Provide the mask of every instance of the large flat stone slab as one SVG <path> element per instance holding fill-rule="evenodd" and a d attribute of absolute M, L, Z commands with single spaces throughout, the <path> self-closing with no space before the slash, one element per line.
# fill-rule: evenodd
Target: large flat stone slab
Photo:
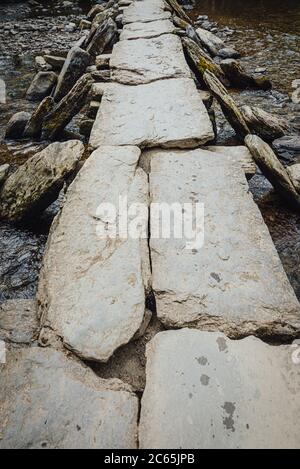
<path fill-rule="evenodd" d="M 142 23 L 155 21 L 169 19 L 171 15 L 170 11 L 166 11 L 166 5 L 163 0 L 145 0 L 141 1 L 134 1 L 131 5 L 124 9 L 123 16 L 123 24 L 134 23 L 138 22 Z"/>
<path fill-rule="evenodd" d="M 38 295 L 43 326 L 52 328 L 65 344 L 82 358 L 106 362 L 117 348 L 129 342 L 142 324 L 145 311 L 145 291 L 148 287 L 149 277 L 149 264 L 147 239 L 135 239 L 112 233 L 108 238 L 103 235 L 104 227 L 112 227 L 112 220 L 98 211 L 100 204 L 112 204 L 116 209 L 118 215 L 123 213 L 119 208 L 119 197 L 127 197 L 129 206 L 134 203 L 141 203 L 148 207 L 148 185 L 147 176 L 141 168 L 137 168 L 140 151 L 137 147 L 102 147 L 91 155 L 68 190 L 66 201 L 61 213 L 54 222 L 47 245 L 40 279 Z M 147 227 L 147 214 L 144 222 Z"/>
<path fill-rule="evenodd" d="M 248 148 L 245 146 L 239 145 L 241 146 L 207 146 L 206 149 L 211 152 L 217 153 L 224 154 L 232 158 L 233 162 L 235 160 L 240 163 L 246 175 L 253 176 L 256 172 L 256 165 L 254 160 Z"/>
<path fill-rule="evenodd" d="M 203 144 L 214 138 L 212 126 L 205 107 L 197 91 L 193 80 L 189 78 L 163 80 L 143 85 L 129 86 L 113 83 L 105 89 L 99 111 L 91 133 L 90 144 L 96 148 L 102 145 L 137 145 L 142 147 L 153 146 L 190 148 Z"/>
<path fill-rule="evenodd" d="M 215 448 L 233 449 L 242 448 L 298 448 L 300 444 L 300 405 L 299 400 L 300 384 L 299 365 L 292 363 L 290 346 L 269 346 L 253 336 L 239 341 L 232 341 L 219 332 L 208 332 L 185 329 L 178 331 L 168 331 L 157 334 L 147 346 L 146 388 L 142 399 L 141 418 L 139 430 L 140 448 L 204 449 Z"/>
<path fill-rule="evenodd" d="M 144 38 L 152 38 L 160 36 L 166 34 L 173 33 L 176 29 L 173 23 L 169 20 L 159 20 L 157 21 L 153 21 L 146 23 L 142 23 L 140 22 L 136 23 L 132 23 L 124 25 L 123 29 L 120 35 L 120 41 L 126 40 L 130 40 Z"/>
<path fill-rule="evenodd" d="M 19 349 L 7 353 L 7 364 L 0 366 L 0 449 L 39 449 L 43 448 L 58 449 L 77 449 L 118 448 L 131 449 L 136 448 L 138 402 L 136 396 L 120 380 L 102 380 L 86 367 L 56 351 L 34 347 L 29 349 Z"/>
<path fill-rule="evenodd" d="M 191 78 L 191 73 L 185 59 L 180 38 L 172 34 L 168 34 L 157 38 L 121 41 L 115 45 L 110 62 L 111 72 L 111 76 L 114 81 L 125 84 L 135 84 L 149 83 L 156 80 L 170 78 Z"/>
<path fill-rule="evenodd" d="M 297 335 L 300 329 L 300 310 L 298 301 L 287 278 L 269 233 L 260 212 L 251 195 L 240 162 L 228 155 L 215 153 L 200 149 L 192 151 L 168 151 L 158 150 L 151 159 L 150 194 L 152 203 L 181 203 L 204 204 L 204 243 L 201 248 L 201 235 L 198 245 L 187 246 L 187 238 L 164 239 L 154 234 L 154 223 L 151 216 L 151 247 L 153 289 L 155 293 L 158 317 L 168 326 L 179 327 L 190 325 L 206 330 L 220 330 L 231 337 L 239 337 L 252 334 L 268 337 Z M 192 218 L 195 223 L 195 209 Z"/>

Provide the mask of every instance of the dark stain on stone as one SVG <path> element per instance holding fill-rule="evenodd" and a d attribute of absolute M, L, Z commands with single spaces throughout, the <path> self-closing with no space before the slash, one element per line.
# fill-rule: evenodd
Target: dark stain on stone
<path fill-rule="evenodd" d="M 204 366 L 208 364 L 208 359 L 204 356 L 200 356 L 202 357 L 196 357 L 196 359 L 199 364 Z"/>
<path fill-rule="evenodd" d="M 249 424 L 247 422 L 246 427 L 248 430 L 249 428 Z"/>
<path fill-rule="evenodd" d="M 200 381 L 202 385 L 207 386 L 209 383 L 210 377 L 204 374 L 202 374 L 200 378 Z"/>
<path fill-rule="evenodd" d="M 210 274 L 211 277 L 219 283 L 221 280 L 221 278 L 217 273 L 213 272 Z"/>
<path fill-rule="evenodd" d="M 227 351 L 228 347 L 227 346 L 226 339 L 223 337 L 218 337 L 217 340 L 217 342 L 219 349 L 220 352 Z"/>
<path fill-rule="evenodd" d="M 233 415 L 235 411 L 236 408 L 235 403 L 226 401 L 222 407 L 225 411 L 227 415 L 223 418 L 223 423 L 226 429 L 235 432 L 234 422 Z"/>
<path fill-rule="evenodd" d="M 189 397 L 190 399 L 194 396 L 193 395 L 192 393 L 189 393 Z"/>

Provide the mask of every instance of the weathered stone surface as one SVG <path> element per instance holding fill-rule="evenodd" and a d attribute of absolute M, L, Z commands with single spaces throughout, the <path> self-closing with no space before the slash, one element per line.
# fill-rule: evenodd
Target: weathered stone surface
<path fill-rule="evenodd" d="M 231 47 L 225 47 L 218 50 L 218 56 L 224 59 L 229 59 L 231 58 L 235 59 L 240 57 L 240 53 L 238 51 Z"/>
<path fill-rule="evenodd" d="M 100 70 L 109 68 L 109 63 L 111 58 L 111 54 L 103 54 L 97 56 L 95 62 L 96 68 Z"/>
<path fill-rule="evenodd" d="M 277 139 L 272 142 L 272 146 L 276 151 L 277 154 L 281 157 L 288 160 L 294 160 L 294 158 L 298 159 L 299 156 L 300 158 L 300 136 L 296 135 L 292 135 L 290 136 L 286 136 L 279 139 Z"/>
<path fill-rule="evenodd" d="M 204 449 L 213 448 L 233 449 L 244 448 L 298 448 L 300 443 L 299 430 L 300 408 L 298 397 L 300 390 L 300 377 L 297 365 L 292 363 L 290 346 L 270 346 L 256 338 L 249 337 L 239 341 L 232 341 L 219 332 L 208 332 L 186 329 L 178 331 L 168 331 L 157 334 L 147 346 L 147 384 L 142 400 L 141 418 L 139 430 L 140 448 Z"/>
<path fill-rule="evenodd" d="M 211 108 L 213 101 L 213 95 L 208 91 L 202 90 L 198 90 L 198 92 L 206 108 L 209 109 Z"/>
<path fill-rule="evenodd" d="M 149 275 L 149 259 L 146 239 L 122 238 L 118 235 L 110 238 L 101 235 L 107 220 L 97 212 L 100 204 L 106 203 L 113 204 L 118 211 L 119 196 L 128 195 L 128 205 L 138 202 L 148 206 L 148 190 L 147 177 L 143 170 L 137 167 L 140 151 L 137 147 L 102 147 L 91 155 L 68 190 L 66 202 L 51 231 L 46 251 L 39 288 L 39 299 L 43 316 L 43 324 L 52 328 L 62 339 L 66 346 L 82 357 L 98 361 L 107 361 L 116 349 L 130 341 L 142 323 L 145 311 L 145 289 L 148 289 Z"/>
<path fill-rule="evenodd" d="M 289 175 L 293 183 L 293 184 L 297 191 L 298 192 L 300 193 L 300 163 L 289 166 L 289 167 L 286 168 Z"/>
<path fill-rule="evenodd" d="M 231 96 L 218 78 L 213 73 L 206 69 L 203 76 L 204 81 L 212 93 L 219 103 L 224 115 L 230 124 L 236 132 L 238 136 L 243 137 L 251 133 L 241 112 L 237 106 L 234 100 Z"/>
<path fill-rule="evenodd" d="M 174 33 L 175 28 L 173 24 L 170 20 L 159 20 L 157 21 L 153 21 L 146 23 L 140 23 L 142 22 L 126 24 L 123 29 L 120 35 L 120 41 L 124 40 L 128 40 L 144 38 L 152 38 L 160 36 L 164 34 Z"/>
<path fill-rule="evenodd" d="M 285 199 L 287 203 L 293 206 L 300 211 L 300 196 L 297 192 L 295 187 L 287 171 L 275 154 L 270 146 L 259 137 L 256 135 L 248 135 L 245 139 L 245 143 L 249 149 L 254 159 L 264 175 L 270 181 L 273 186 Z"/>
<path fill-rule="evenodd" d="M 120 83 L 127 84 L 139 84 L 148 83 L 159 79 L 174 78 L 191 77 L 190 71 L 185 59 L 183 52 L 180 38 L 171 34 L 163 35 L 157 38 L 121 41 L 115 45 L 110 63 L 112 79 Z"/>
<path fill-rule="evenodd" d="M 259 209 L 253 201 L 240 162 L 233 157 L 198 149 L 193 151 L 169 151 L 157 150 L 156 156 L 151 158 L 150 193 L 152 203 L 177 203 L 198 202 L 204 204 L 204 237 L 203 246 L 201 237 L 202 223 L 199 215 L 199 242 L 188 246 L 186 237 L 166 239 L 155 237 L 154 223 L 151 219 L 151 239 L 150 244 L 152 263 L 152 282 L 156 300 L 158 318 L 167 326 L 176 327 L 191 325 L 206 330 L 220 330 L 231 337 L 239 337 L 252 334 L 264 336 L 293 336 L 300 332 L 300 306 L 289 283 Z M 193 220 L 196 221 L 194 209 Z"/>
<path fill-rule="evenodd" d="M 191 19 L 189 17 L 181 6 L 177 1 L 178 0 L 166 0 L 166 2 L 171 8 L 173 12 L 175 12 L 178 17 L 189 23 L 192 23 Z"/>
<path fill-rule="evenodd" d="M 45 97 L 50 95 L 57 81 L 57 75 L 51 71 L 46 72 L 38 72 L 35 76 L 31 84 L 26 93 L 27 100 L 36 101 L 42 100 Z"/>
<path fill-rule="evenodd" d="M 0 339 L 11 342 L 21 344 L 28 344 L 37 338 L 39 326 L 39 321 L 38 321 L 36 304 L 35 300 L 27 299 L 20 299 L 16 300 L 10 300 L 0 306 Z"/>
<path fill-rule="evenodd" d="M 95 100 L 92 100 L 90 103 L 89 107 L 86 114 L 88 118 L 95 120 L 97 114 L 100 106 L 100 102 Z"/>
<path fill-rule="evenodd" d="M 268 78 L 264 76 L 259 76 L 251 75 L 247 74 L 240 64 L 236 60 L 232 59 L 225 59 L 221 61 L 220 65 L 223 71 L 234 87 L 243 89 L 248 88 L 260 88 L 266 90 L 272 89 L 272 84 Z"/>
<path fill-rule="evenodd" d="M 214 55 L 221 49 L 225 47 L 225 45 L 224 41 L 214 34 L 209 31 L 202 28 L 197 28 L 196 31 L 197 35 L 198 35 L 200 40 L 205 47 Z"/>
<path fill-rule="evenodd" d="M 88 13 L 87 15 L 87 19 L 89 20 L 93 20 L 95 16 L 99 13 L 103 12 L 105 10 L 106 6 L 105 5 L 101 5 L 95 4 Z"/>
<path fill-rule="evenodd" d="M 10 165 L 8 164 L 2 164 L 4 165 L 0 165 L 0 185 L 3 184 L 3 183 L 7 177 L 9 171 Z"/>
<path fill-rule="evenodd" d="M 188 37 L 183 37 L 182 40 L 183 46 L 187 54 L 190 65 L 198 80 L 203 84 L 203 76 L 206 70 L 211 72 L 222 81 L 223 84 L 227 84 L 226 78 L 222 70 L 219 65 L 215 63 L 205 51 L 196 43 Z"/>
<path fill-rule="evenodd" d="M 84 151 L 84 145 L 79 141 L 71 140 L 63 143 L 53 143 L 29 159 L 21 166 L 7 179 L 2 187 L 0 194 L 0 217 L 15 221 L 21 219 L 29 213 L 39 212 L 43 210 L 53 202 L 57 197 L 59 192 L 63 186 L 65 178 L 69 176 L 74 170 Z"/>
<path fill-rule="evenodd" d="M 0 430 L 1 436 L 0 449 L 28 449 L 32 448 L 67 449 L 79 449 L 118 448 L 131 449 L 136 448 L 138 402 L 136 397 L 127 386 L 118 380 L 104 380 L 99 378 L 88 368 L 55 350 L 33 347 L 33 348 L 9 351 L 7 363 L 0 368 Z"/>
<path fill-rule="evenodd" d="M 56 56 L 46 55 L 45 54 L 44 59 L 54 70 L 60 71 L 64 65 L 66 59 L 64 57 Z"/>
<path fill-rule="evenodd" d="M 52 97 L 48 96 L 48 97 L 44 98 L 42 102 L 38 106 L 32 114 L 28 122 L 27 123 L 23 134 L 24 138 L 32 138 L 39 137 L 41 133 L 42 129 L 43 121 L 47 114 L 51 111 L 54 106 L 54 101 Z"/>
<path fill-rule="evenodd" d="M 193 147 L 207 142 L 214 138 L 212 127 L 206 110 L 192 79 L 183 78 L 181 79 L 167 79 L 143 85 L 131 86 L 116 84 L 110 84 L 105 90 L 97 117 L 92 132 L 90 142 L 93 147 L 110 144 L 117 145 L 139 145 L 143 147 L 150 146 L 179 147 Z"/>
<path fill-rule="evenodd" d="M 110 70 L 94 70 L 96 71 L 92 71 L 91 74 L 92 77 L 95 82 L 110 82 L 111 80 L 111 75 Z"/>
<path fill-rule="evenodd" d="M 289 128 L 288 122 L 281 118 L 275 116 L 263 110 L 258 107 L 251 107 L 246 105 L 241 107 L 241 111 L 246 122 L 248 126 L 251 131 L 251 133 L 259 135 L 263 139 L 267 141 L 272 141 L 279 138 L 283 136 L 288 132 Z"/>
<path fill-rule="evenodd" d="M 31 116 L 31 114 L 27 112 L 21 111 L 13 115 L 8 122 L 5 134 L 5 138 L 10 139 L 20 139 L 23 137 L 23 133 L 27 123 Z"/>
<path fill-rule="evenodd" d="M 54 100 L 58 103 L 63 97 L 64 98 L 84 72 L 86 68 L 90 63 L 91 59 L 90 55 L 84 50 L 79 47 L 75 46 L 70 49 L 70 50 L 64 63 L 63 67 L 59 76 L 58 81 L 54 95 Z"/>
<path fill-rule="evenodd" d="M 82 108 L 85 105 L 87 97 L 91 89 L 93 82 L 93 78 L 88 74 L 84 74 L 77 82 L 69 92 L 44 119 L 42 127 L 42 134 L 44 138 L 54 139 L 59 136 L 72 119 Z"/>
<path fill-rule="evenodd" d="M 246 175 L 253 176 L 256 172 L 256 165 L 254 160 L 250 152 L 246 146 L 208 146 L 204 149 L 216 153 L 224 154 L 228 157 L 232 158 L 232 162 L 233 161 L 239 162 L 244 171 Z"/>
<path fill-rule="evenodd" d="M 116 42 L 117 34 L 117 27 L 115 23 L 112 18 L 109 18 L 100 25 L 92 37 L 90 42 L 87 48 L 87 52 L 94 57 L 103 53 L 108 45 L 112 45 Z"/>
<path fill-rule="evenodd" d="M 129 7 L 124 10 L 123 15 L 123 24 L 134 23 L 139 22 L 139 23 L 156 21 L 161 20 L 170 19 L 171 15 L 170 11 L 166 11 L 166 7 L 163 0 L 146 0 L 142 1 L 137 1 L 132 3 Z"/>

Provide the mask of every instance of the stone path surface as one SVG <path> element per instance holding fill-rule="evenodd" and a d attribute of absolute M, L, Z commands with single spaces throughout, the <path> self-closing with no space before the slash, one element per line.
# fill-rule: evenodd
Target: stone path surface
<path fill-rule="evenodd" d="M 160 36 L 164 34 L 168 34 L 174 32 L 175 28 L 174 24 L 169 20 L 159 20 L 157 21 L 153 21 L 146 23 L 131 23 L 124 25 L 124 26 L 120 35 L 120 41 L 144 38 L 152 38 Z"/>
<path fill-rule="evenodd" d="M 141 1 L 136 1 L 131 4 L 128 8 L 124 9 L 123 18 L 123 24 L 125 25 L 129 23 L 135 23 L 139 22 L 142 23 L 168 19 L 171 17 L 170 11 L 166 11 L 166 3 L 162 0 L 145 0 Z"/>
<path fill-rule="evenodd" d="M 256 167 L 248 150 L 244 146 L 230 147 L 202 146 L 215 139 L 212 125 L 202 98 L 209 104 L 210 96 L 197 89 L 185 62 L 179 37 L 175 35 L 168 4 L 162 0 L 136 0 L 129 6 L 122 0 L 124 30 L 110 57 L 112 81 L 93 84 L 91 99 L 101 103 L 90 138 L 90 145 L 96 149 L 84 163 L 67 192 L 63 208 L 53 223 L 46 248 L 36 301 L 7 302 L 0 310 L 0 339 L 7 344 L 7 362 L 0 365 L 0 448 L 103 448 L 107 449 L 162 448 L 292 448 L 300 446 L 300 383 L 299 366 L 293 362 L 293 348 L 289 345 L 268 345 L 254 335 L 278 343 L 300 337 L 300 309 L 263 219 L 250 193 L 246 178 L 254 174 Z M 168 216 L 170 207 L 192 224 L 192 235 L 197 226 L 198 243 L 187 234 L 176 238 L 158 232 L 161 209 Z M 131 383 L 135 391 L 140 392 L 147 381 L 140 409 L 138 396 L 130 386 L 112 376 Z M 193 204 L 194 213 L 189 216 L 187 203 Z M 115 232 L 123 217 L 122 232 Z M 109 61 L 107 57 L 100 56 L 97 63 Z M 0 341 L 0 361 L 3 357 L 3 347 Z M 196 218 L 195 203 L 201 205 Z"/>
<path fill-rule="evenodd" d="M 119 236 L 106 238 L 103 234 L 108 221 L 99 209 L 100 204 L 114 204 L 118 207 L 120 195 L 128 197 L 128 204 L 143 203 L 148 208 L 148 188 L 146 175 L 141 168 L 136 168 L 141 151 L 135 147 L 102 147 L 91 155 L 68 190 L 66 202 L 60 215 L 54 223 L 47 244 L 39 287 L 39 299 L 43 325 L 51 328 L 63 341 L 65 345 L 81 357 L 98 361 L 107 361 L 116 349 L 130 340 L 141 326 L 145 312 L 145 291 L 149 283 L 149 263 L 147 239 L 123 238 Z M 146 213 L 144 222 L 146 228 L 148 222 Z"/>
<path fill-rule="evenodd" d="M 152 203 L 175 203 L 198 202 L 204 204 L 204 244 L 191 249 L 186 249 L 186 239 L 165 239 L 155 237 L 153 223 L 151 219 L 151 239 L 150 243 L 152 267 L 152 284 L 156 299 L 157 314 L 166 326 L 174 327 L 193 326 L 208 330 L 220 330 L 232 337 L 254 334 L 265 336 L 295 336 L 300 330 L 300 313 L 299 304 L 286 276 L 267 228 L 263 221 L 260 211 L 253 201 L 240 163 L 225 155 L 197 149 L 193 151 L 169 151 L 157 150 L 156 155 L 151 157 L 150 194 Z"/>
<path fill-rule="evenodd" d="M 142 147 L 162 146 L 167 147 L 192 148 L 210 141 L 214 138 L 212 126 L 205 107 L 191 78 L 176 78 L 156 81 L 152 83 L 134 86 L 128 86 L 115 83 L 105 89 L 100 108 L 91 133 L 90 144 L 95 148 L 104 145 L 136 145 Z"/>
<path fill-rule="evenodd" d="M 46 448 L 50 449 L 113 448 L 137 448 L 137 428 L 138 400 L 128 387 L 118 380 L 102 380 L 86 367 L 66 357 L 62 352 L 34 347 L 30 349 L 20 349 L 12 351 L 8 354 L 8 362 L 0 371 L 0 449 L 15 449 Z"/>
<path fill-rule="evenodd" d="M 269 346 L 253 336 L 239 341 L 232 341 L 219 332 L 207 332 L 188 329 L 178 331 L 168 331 L 157 334 L 147 346 L 147 384 L 142 400 L 139 440 L 141 448 L 229 448 L 298 448 L 300 443 L 299 429 L 300 407 L 299 399 L 300 387 L 300 376 L 296 366 L 291 361 L 291 346 Z"/>
<path fill-rule="evenodd" d="M 115 45 L 111 60 L 110 59 L 111 76 L 114 81 L 125 84 L 135 84 L 149 83 L 156 80 L 170 78 L 191 78 L 191 73 L 184 56 L 181 41 L 179 37 L 172 34 L 165 34 L 157 38 L 121 41 Z"/>

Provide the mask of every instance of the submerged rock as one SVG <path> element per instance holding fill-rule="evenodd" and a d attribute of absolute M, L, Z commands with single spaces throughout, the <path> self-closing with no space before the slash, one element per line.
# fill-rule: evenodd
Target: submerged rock
<path fill-rule="evenodd" d="M 70 49 L 60 74 L 58 80 L 54 95 L 54 99 L 57 103 L 63 98 L 64 98 L 84 72 L 87 67 L 90 63 L 91 59 L 90 55 L 85 51 L 79 47 L 75 46 Z"/>
<path fill-rule="evenodd" d="M 229 47 L 227 47 L 220 49 L 218 52 L 218 56 L 224 59 L 232 58 L 235 59 L 240 57 L 240 53 L 233 48 Z"/>
<path fill-rule="evenodd" d="M 80 141 L 74 140 L 62 143 L 53 143 L 29 159 L 10 176 L 5 182 L 0 193 L 0 218 L 4 218 L 12 221 L 16 221 L 20 220 L 30 213 L 40 212 L 49 206 L 57 197 L 63 186 L 65 180 L 75 169 L 84 151 L 84 146 Z"/>
<path fill-rule="evenodd" d="M 51 71 L 46 72 L 38 72 L 35 76 L 30 86 L 27 91 L 26 96 L 28 100 L 33 101 L 37 101 L 41 100 L 45 97 L 50 95 L 57 81 L 57 75 Z"/>
<path fill-rule="evenodd" d="M 232 85 L 237 88 L 243 89 L 248 88 L 257 88 L 265 90 L 268 90 L 272 88 L 272 84 L 268 78 L 264 76 L 256 76 L 247 74 L 240 64 L 234 59 L 225 59 L 220 62 L 221 68 L 229 80 Z"/>
<path fill-rule="evenodd" d="M 7 125 L 6 131 L 5 134 L 5 138 L 10 139 L 20 139 L 23 137 L 23 133 L 26 126 L 31 116 L 31 114 L 27 112 L 21 111 L 22 112 L 18 112 L 11 117 Z"/>
<path fill-rule="evenodd" d="M 285 136 L 281 138 L 277 139 L 273 141 L 272 145 L 279 157 L 280 157 L 287 160 L 292 160 L 295 158 L 300 157 L 300 136 L 296 135 L 292 135 L 294 136 Z"/>

